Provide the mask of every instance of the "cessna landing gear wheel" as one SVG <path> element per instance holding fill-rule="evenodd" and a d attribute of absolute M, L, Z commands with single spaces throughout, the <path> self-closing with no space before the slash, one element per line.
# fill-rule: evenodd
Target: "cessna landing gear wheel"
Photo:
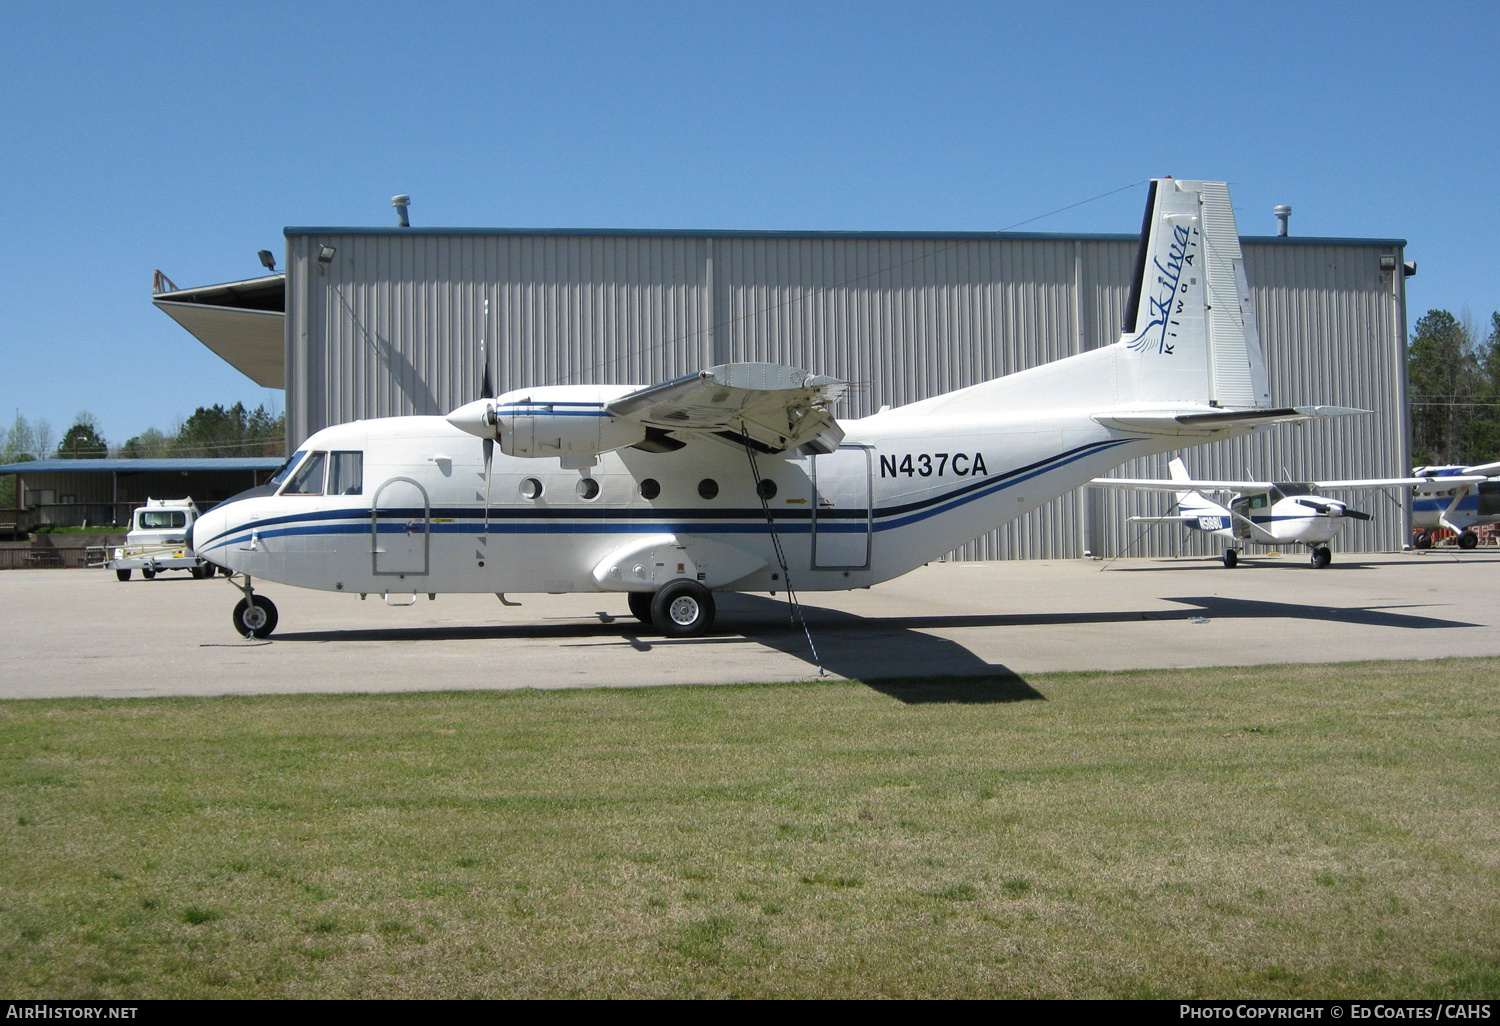
<path fill-rule="evenodd" d="M 1223 563 L 1226 568 L 1234 568 L 1237 564 L 1237 551 L 1231 548 L 1225 550 L 1223 556 Z"/>
<path fill-rule="evenodd" d="M 117 579 L 122 582 L 126 582 L 130 580 L 131 574 L 131 570 L 127 569 L 116 570 Z"/>
<path fill-rule="evenodd" d="M 1327 567 L 1331 562 L 1331 550 L 1325 546 L 1313 549 L 1311 560 L 1312 566 L 1316 569 L 1321 569 Z"/>
<path fill-rule="evenodd" d="M 234 607 L 233 620 L 236 631 L 248 638 L 264 638 L 270 636 L 277 625 L 278 617 L 276 608 L 270 600 L 260 595 L 256 595 L 249 599 L 243 599 Z"/>
<path fill-rule="evenodd" d="M 640 621 L 648 624 L 652 622 L 652 603 L 655 593 L 645 592 L 629 592 L 627 596 L 630 612 Z"/>
<path fill-rule="evenodd" d="M 671 582 L 656 593 L 651 605 L 652 623 L 667 636 L 682 637 L 700 635 L 711 628 L 715 614 L 715 606 L 711 593 L 697 582 L 681 580 Z"/>
<path fill-rule="evenodd" d="M 1415 548 L 1424 550 L 1431 548 L 1433 544 L 1431 534 L 1426 531 L 1419 531 L 1414 535 L 1413 544 Z"/>
<path fill-rule="evenodd" d="M 1466 550 L 1473 549 L 1478 545 L 1478 537 L 1473 531 L 1465 530 L 1457 536 L 1456 540 L 1459 547 Z"/>
<path fill-rule="evenodd" d="M 152 580 L 156 575 L 156 571 L 151 568 L 147 567 L 142 569 L 142 577 L 147 580 Z"/>

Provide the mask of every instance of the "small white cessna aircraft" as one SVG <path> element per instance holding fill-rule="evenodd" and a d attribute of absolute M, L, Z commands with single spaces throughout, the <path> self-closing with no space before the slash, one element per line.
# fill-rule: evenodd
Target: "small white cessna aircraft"
<path fill-rule="evenodd" d="M 536 386 L 483 397 L 441 417 L 402 417 L 355 422 L 321 430 L 306 440 L 271 484 L 214 507 L 193 525 L 196 551 L 233 572 L 231 580 L 243 593 L 233 623 L 246 636 L 267 636 L 277 625 L 276 607 L 251 587 L 255 577 L 313 589 L 415 597 L 421 593 L 625 592 L 634 615 L 672 636 L 700 634 L 714 622 L 714 590 L 771 592 L 795 587 L 808 591 L 862 588 L 899 576 L 1135 457 L 1244 433 L 1266 424 L 1353 412 L 1331 407 L 1273 408 L 1228 191 L 1222 182 L 1152 181 L 1123 336 L 1116 344 L 843 424 L 828 411 L 845 384 L 796 369 L 764 364 L 728 364 L 659 385 Z"/>
<path fill-rule="evenodd" d="M 1500 472 L 1500 462 L 1469 466 L 1424 466 L 1415 468 L 1412 473 L 1422 481 L 1414 489 L 1412 506 L 1413 546 L 1419 549 L 1430 549 L 1433 544 L 1432 531 L 1445 527 L 1454 533 L 1454 543 L 1465 550 L 1475 548 L 1479 540 L 1471 527 L 1500 522 L 1500 481 L 1492 477 Z"/>
<path fill-rule="evenodd" d="M 1193 481 L 1180 455 L 1169 463 L 1171 480 L 1151 479 L 1096 478 L 1089 484 L 1176 492 L 1177 514 L 1158 517 L 1131 517 L 1130 521 L 1179 523 L 1191 530 L 1203 531 L 1230 540 L 1222 556 L 1226 568 L 1236 567 L 1240 549 L 1250 544 L 1279 547 L 1301 544 L 1310 547 L 1312 567 L 1320 569 L 1329 565 L 1333 556 L 1327 544 L 1346 518 L 1369 520 L 1371 515 L 1351 508 L 1343 501 L 1323 497 L 1316 492 L 1417 486 L 1424 482 L 1423 477 L 1311 482 Z M 1227 507 L 1204 497 L 1201 492 L 1234 492 Z"/>

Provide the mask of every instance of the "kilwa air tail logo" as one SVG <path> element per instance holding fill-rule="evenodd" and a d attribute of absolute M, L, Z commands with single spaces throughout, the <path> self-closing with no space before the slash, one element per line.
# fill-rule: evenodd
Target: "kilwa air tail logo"
<path fill-rule="evenodd" d="M 1153 351 L 1162 355 L 1172 355 L 1190 287 L 1197 284 L 1197 277 L 1187 273 L 1194 270 L 1200 244 L 1200 230 L 1191 222 L 1187 224 L 1171 224 L 1172 233 L 1165 262 L 1159 254 L 1152 261 L 1155 272 L 1154 294 L 1149 297 L 1149 324 L 1127 344 L 1132 351 L 1142 353 Z"/>

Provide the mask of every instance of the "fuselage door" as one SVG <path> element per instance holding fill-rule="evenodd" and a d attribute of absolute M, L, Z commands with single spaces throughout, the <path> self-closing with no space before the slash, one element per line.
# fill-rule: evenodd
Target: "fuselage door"
<path fill-rule="evenodd" d="M 814 494 L 812 560 L 814 569 L 864 569 L 870 566 L 872 529 L 871 454 L 868 448 L 849 446 L 813 458 Z"/>
<path fill-rule="evenodd" d="M 431 509 L 427 494 L 421 484 L 411 478 L 397 477 L 386 481 L 375 491 L 371 511 L 371 534 L 373 569 L 374 575 L 397 576 L 425 576 L 429 573 Z"/>

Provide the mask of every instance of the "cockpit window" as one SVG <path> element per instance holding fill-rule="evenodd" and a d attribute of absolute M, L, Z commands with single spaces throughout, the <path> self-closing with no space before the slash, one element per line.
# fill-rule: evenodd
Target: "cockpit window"
<path fill-rule="evenodd" d="M 331 495 L 362 495 L 362 452 L 350 451 L 336 451 L 331 454 L 327 493 Z"/>
<path fill-rule="evenodd" d="M 280 485 L 288 475 L 299 463 L 306 454 L 306 450 L 298 450 L 292 454 L 268 482 L 273 485 Z"/>
<path fill-rule="evenodd" d="M 282 491 L 281 495 L 324 495 L 324 480 L 327 461 L 327 452 L 315 452 L 305 460 Z"/>

